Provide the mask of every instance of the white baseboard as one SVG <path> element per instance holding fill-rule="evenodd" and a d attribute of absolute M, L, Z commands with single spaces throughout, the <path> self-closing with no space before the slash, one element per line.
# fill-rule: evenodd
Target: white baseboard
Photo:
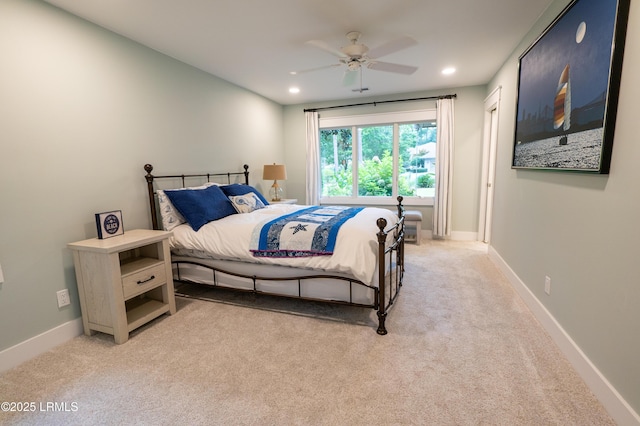
<path fill-rule="evenodd" d="M 460 231 L 452 231 L 451 233 L 451 237 L 450 239 L 454 241 L 477 241 L 478 237 L 478 233 L 476 232 Z"/>
<path fill-rule="evenodd" d="M 78 318 L 56 327 L 0 352 L 0 373 L 17 366 L 24 362 L 82 334 L 83 330 L 82 318 Z"/>
<path fill-rule="evenodd" d="M 456 231 L 452 231 L 451 236 L 445 239 L 456 241 L 477 241 L 478 236 L 478 232 Z M 424 230 L 424 228 L 421 232 L 422 236 L 422 239 L 433 239 L 433 230 Z"/>
<path fill-rule="evenodd" d="M 522 281 L 498 253 L 493 246 L 489 246 L 488 251 L 489 257 L 504 274 L 511 284 L 569 361 L 618 425 L 640 425 L 640 417 L 589 359 L 546 308 Z"/>

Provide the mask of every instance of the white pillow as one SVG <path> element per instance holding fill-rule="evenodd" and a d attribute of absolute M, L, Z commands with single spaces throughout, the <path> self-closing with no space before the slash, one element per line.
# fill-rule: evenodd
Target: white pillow
<path fill-rule="evenodd" d="M 166 232 L 186 222 L 185 218 L 180 213 L 173 205 L 163 190 L 156 190 L 163 228 Z M 220 184 L 209 182 L 200 186 L 185 188 L 177 188 L 177 190 L 183 190 L 187 189 L 196 190 L 204 189 L 210 186 Z"/>
<path fill-rule="evenodd" d="M 238 213 L 249 213 L 255 210 L 261 209 L 265 207 L 264 203 L 263 203 L 255 193 L 251 192 L 243 195 L 231 196 L 228 197 Z"/>

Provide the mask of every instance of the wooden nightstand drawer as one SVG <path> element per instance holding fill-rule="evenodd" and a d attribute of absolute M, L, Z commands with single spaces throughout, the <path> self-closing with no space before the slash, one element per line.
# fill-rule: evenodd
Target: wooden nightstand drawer
<path fill-rule="evenodd" d="M 131 274 L 122 277 L 122 283 L 124 299 L 126 300 L 137 295 L 145 292 L 165 283 L 166 279 L 165 267 L 164 263 L 160 263 L 155 266 L 149 267 Z"/>

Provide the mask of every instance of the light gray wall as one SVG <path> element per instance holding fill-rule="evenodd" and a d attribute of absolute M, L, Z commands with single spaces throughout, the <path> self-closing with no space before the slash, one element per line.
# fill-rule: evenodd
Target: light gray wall
<path fill-rule="evenodd" d="M 640 5 L 632 1 L 626 45 L 610 175 L 603 176 L 542 171 L 514 170 L 510 169 L 514 132 L 518 58 L 564 7 L 569 1 L 557 0 L 547 11 L 487 87 L 489 92 L 501 84 L 502 91 L 492 244 L 495 249 L 559 323 L 586 355 L 636 412 L 640 412 L 640 280 L 638 270 L 640 255 L 640 200 L 637 187 L 640 180 L 640 145 L 638 141 L 637 101 L 640 97 Z M 551 295 L 544 294 L 545 275 L 551 277 Z"/>
<path fill-rule="evenodd" d="M 282 106 L 157 53 L 43 3 L 30 0 L 3 0 L 0 4 L 0 193 L 0 259 L 5 279 L 0 291 L 0 351 L 80 316 L 72 258 L 66 243 L 96 236 L 93 213 L 118 209 L 122 210 L 125 229 L 150 228 L 143 167 L 145 163 L 154 164 L 156 173 L 228 171 L 231 167 L 240 170 L 245 162 L 253 167 L 252 183 L 262 189 L 261 170 L 265 161 L 283 162 Z M 64 288 L 71 290 L 72 306 L 60 309 L 56 306 L 56 291 Z"/>
<path fill-rule="evenodd" d="M 286 184 L 288 198 L 297 198 L 301 202 L 305 202 L 306 168 L 306 155 L 305 140 L 306 126 L 304 110 L 329 106 L 435 96 L 456 93 L 457 97 L 455 101 L 455 126 L 452 229 L 459 232 L 477 232 L 479 201 L 479 187 L 481 168 L 483 112 L 483 105 L 486 94 L 486 86 L 474 86 L 426 92 L 418 92 L 388 96 L 380 96 L 310 104 L 286 106 L 284 110 L 285 155 L 288 177 Z M 421 101 L 417 102 L 401 102 L 327 110 L 319 112 L 322 117 L 341 116 L 435 108 L 435 101 Z M 421 210 L 423 214 L 423 229 L 432 229 L 432 207 L 419 207 L 407 205 L 407 208 Z"/>

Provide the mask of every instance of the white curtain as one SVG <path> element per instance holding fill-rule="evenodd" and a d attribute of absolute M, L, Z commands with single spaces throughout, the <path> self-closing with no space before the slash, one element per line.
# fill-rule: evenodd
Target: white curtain
<path fill-rule="evenodd" d="M 320 189 L 319 174 L 319 114 L 315 111 L 305 111 L 306 125 L 306 147 L 307 153 L 306 176 L 306 205 L 319 205 L 320 199 L 319 187 Z"/>
<path fill-rule="evenodd" d="M 437 140 L 436 145 L 437 149 L 436 160 L 436 183 L 433 216 L 433 237 L 441 239 L 451 236 L 451 228 L 452 191 L 453 169 L 454 122 L 454 108 L 453 99 L 447 98 L 437 100 Z"/>

